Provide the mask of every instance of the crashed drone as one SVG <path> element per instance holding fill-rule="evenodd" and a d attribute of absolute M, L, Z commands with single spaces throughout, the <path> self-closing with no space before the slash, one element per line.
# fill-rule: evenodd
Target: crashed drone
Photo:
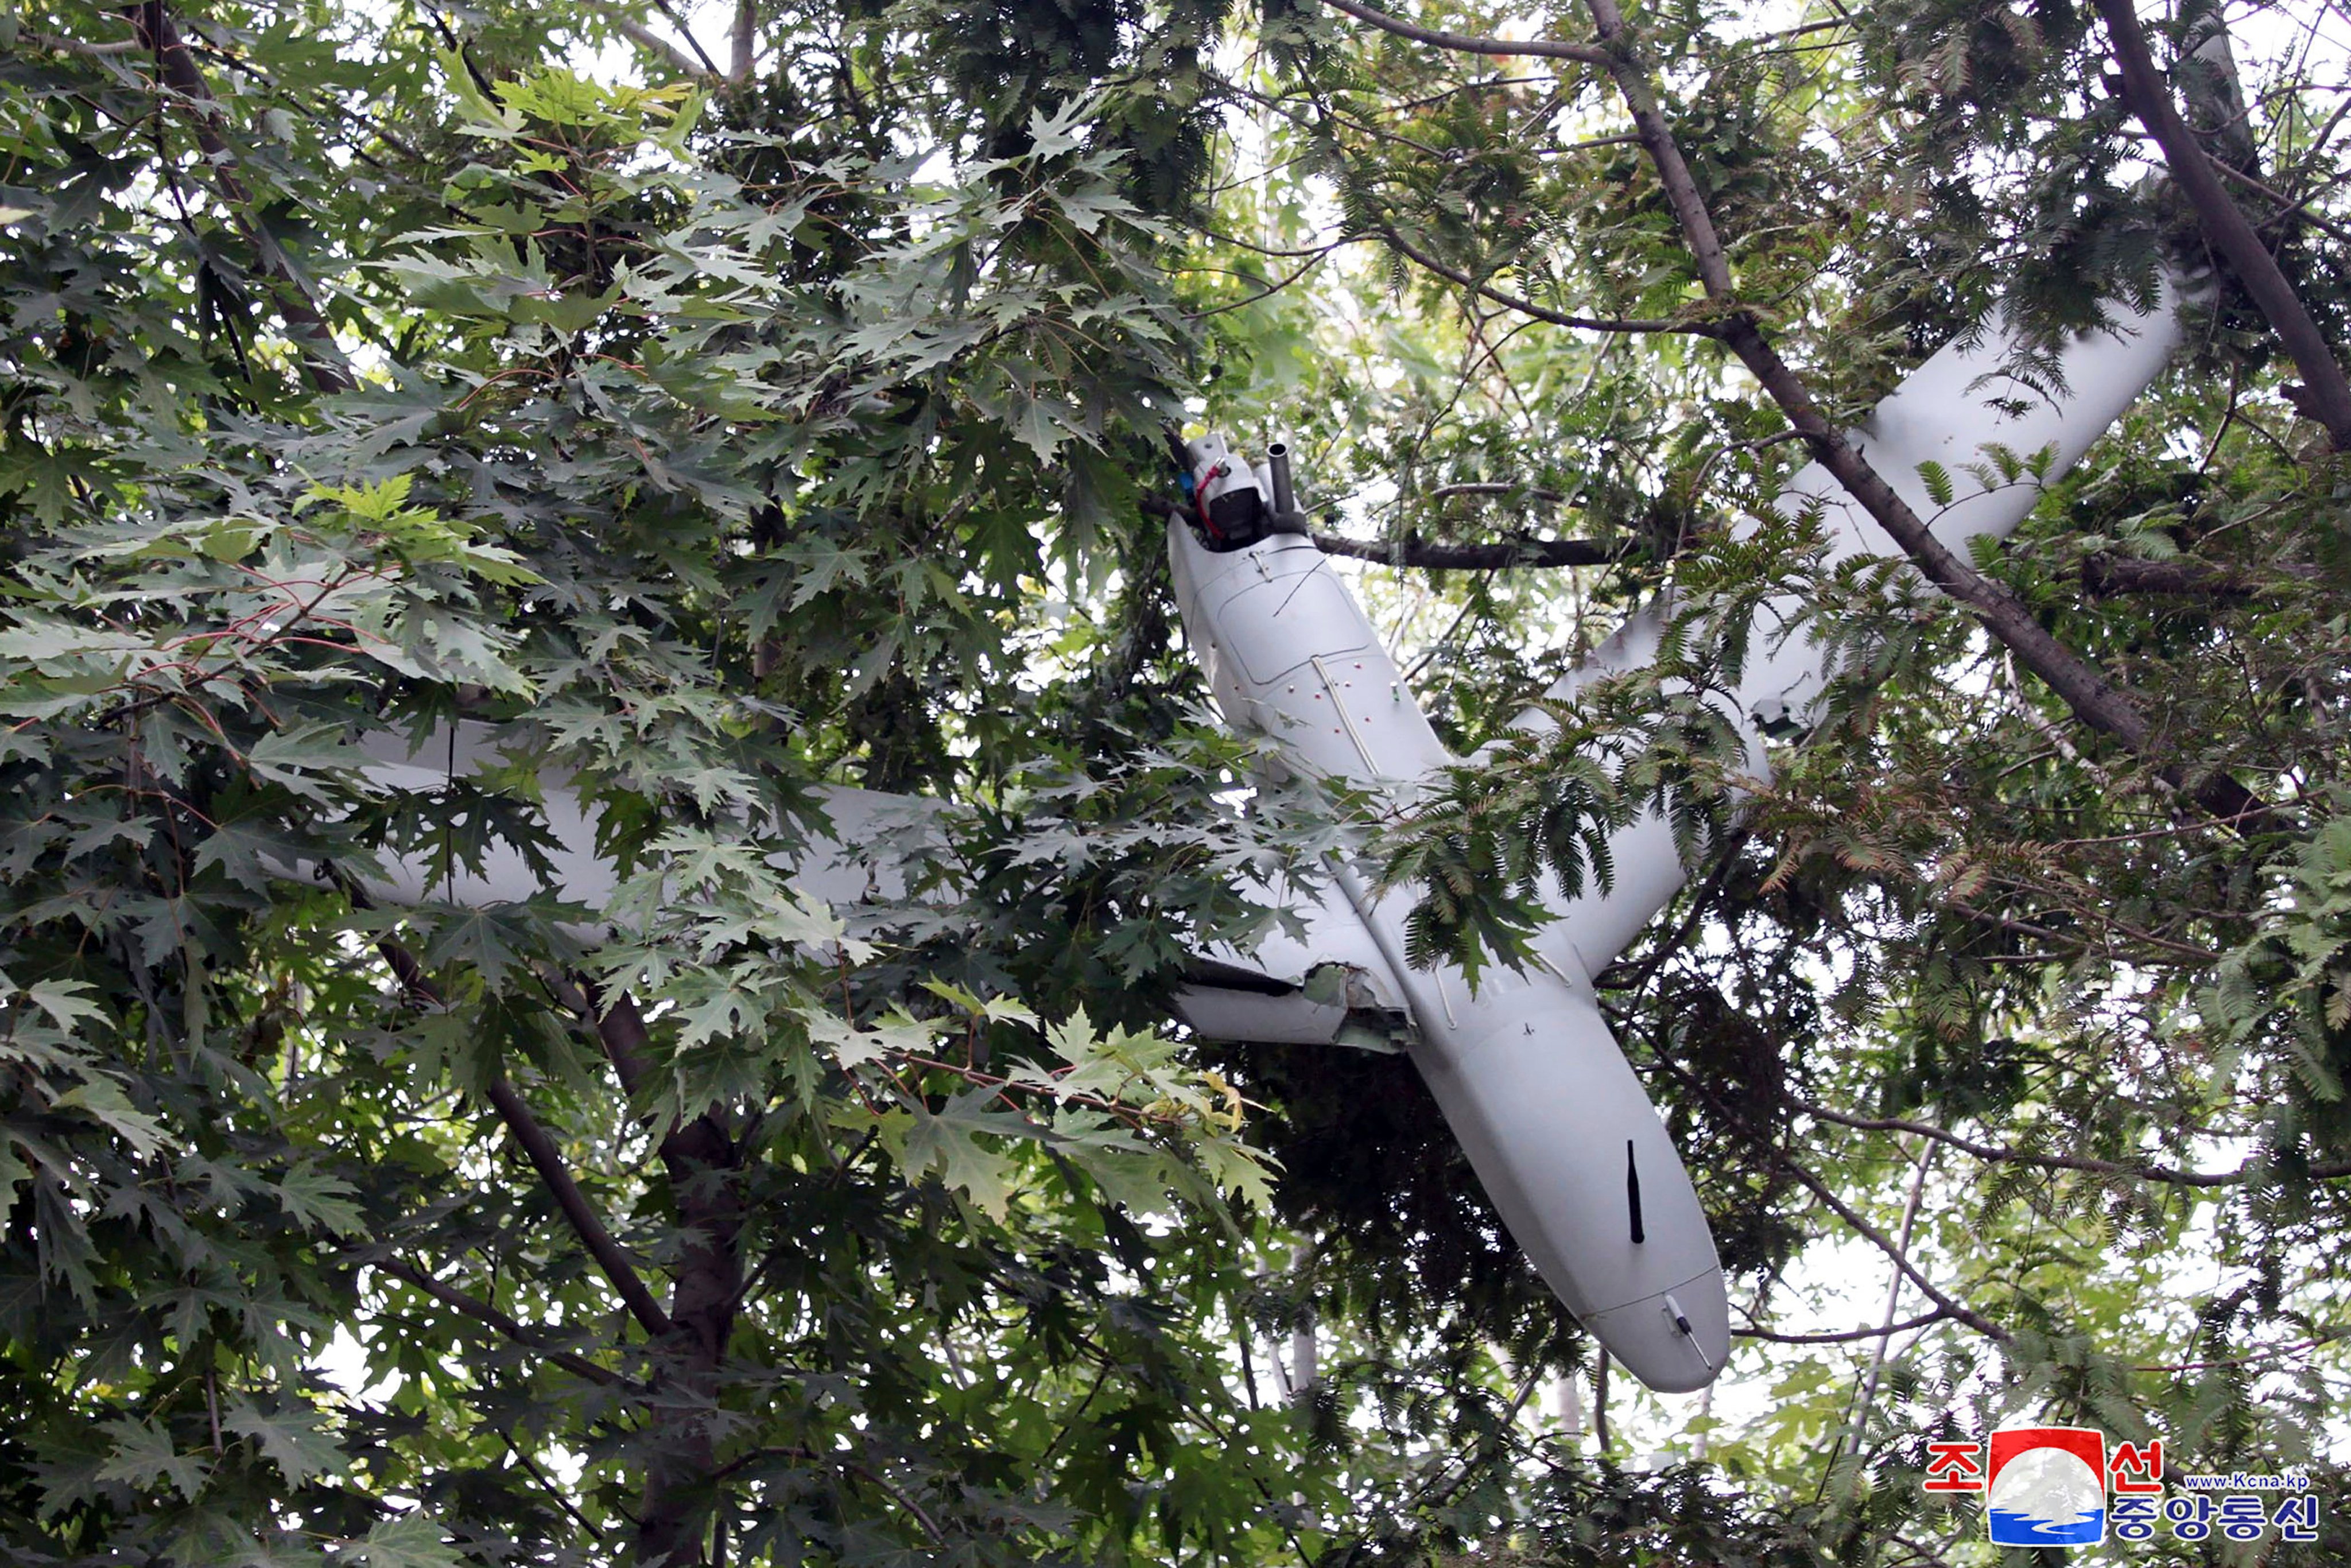
<path fill-rule="evenodd" d="M 1297 908 L 1303 936 L 1277 933 L 1252 950 L 1207 952 L 1177 1002 L 1185 1023 L 1204 1038 L 1272 1044 L 1332 1043 L 1366 1011 L 1402 1027 L 1411 1055 L 1508 1229 L 1570 1312 L 1631 1374 L 1658 1391 L 1695 1391 L 1718 1376 L 1730 1350 L 1726 1286 L 1704 1213 L 1675 1147 L 1596 1007 L 1591 981 L 1669 900 L 1685 877 L 1667 824 L 1652 815 L 1612 835 L 1612 885 L 1554 896 L 1525 972 L 1491 972 L 1473 992 L 1459 970 L 1407 964 L 1403 933 L 1414 891 L 1375 892 L 1359 866 L 1336 862 L 1321 901 Z M 1168 543 L 1184 628 L 1228 726 L 1269 737 L 1290 767 L 1408 801 L 1433 771 L 1454 765 L 1346 584 L 1301 527 L 1286 446 L 1252 469 L 1211 434 L 1182 445 L 1185 502 L 1168 521 Z M 2073 339 L 2041 389 L 2022 386 L 2004 371 L 2018 345 L 2001 329 L 1943 348 L 1877 406 L 1854 442 L 1951 549 L 2007 534 L 2157 375 L 2179 337 L 2179 290 L 2168 287 L 2147 311 L 2109 301 L 2109 328 Z M 394 861 L 371 887 L 379 898 L 478 906 L 549 893 L 601 908 L 617 881 L 580 800 L 551 779 L 544 792 L 552 876 L 501 843 L 475 870 Z M 1801 605 L 1792 597 L 1763 605 L 1737 690 L 1706 694 L 1745 738 L 1751 772 L 1768 778 L 1763 733 L 1804 726 L 1827 680 L 1822 652 L 1797 629 Z M 856 852 L 897 831 L 918 831 L 931 807 L 909 799 L 841 789 L 825 798 L 831 832 L 789 862 L 803 893 L 849 905 L 870 894 L 873 875 Z M 365 742 L 379 785 L 421 789 L 497 758 L 498 727 L 467 723 L 414 737 L 378 734 Z M 1896 551 L 1862 510 L 1817 465 L 1798 474 L 1773 505 L 1791 518 L 1817 509 L 1833 560 Z M 1563 700 L 1590 680 L 1638 667 L 1655 655 L 1666 610 L 1652 605 L 1549 694 Z M 2008 483 L 1978 459 L 1991 445 L 2050 457 L 2038 478 Z M 1957 492 L 1940 507 L 1929 500 L 1920 466 L 1938 464 Z M 1308 986 L 1335 965 L 1344 986 Z M 1531 710 L 1520 726 L 1552 722 Z"/>

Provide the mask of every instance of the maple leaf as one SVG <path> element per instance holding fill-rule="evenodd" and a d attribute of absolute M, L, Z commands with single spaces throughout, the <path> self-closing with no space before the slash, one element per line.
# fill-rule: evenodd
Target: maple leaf
<path fill-rule="evenodd" d="M 199 1456 L 177 1451 L 168 1432 L 152 1422 L 125 1416 L 106 1423 L 104 1428 L 113 1441 L 113 1457 L 97 1471 L 99 1480 L 120 1480 L 144 1487 L 161 1480 L 169 1482 L 185 1500 L 193 1502 L 204 1488 L 212 1468 L 211 1461 Z"/>
<path fill-rule="evenodd" d="M 290 1483 L 298 1486 L 317 1476 L 340 1474 L 349 1462 L 334 1437 L 324 1429 L 326 1416 L 315 1409 L 300 1406 L 269 1413 L 246 1398 L 235 1398 L 221 1422 L 225 1429 L 254 1439 L 266 1458 L 278 1467 Z"/>

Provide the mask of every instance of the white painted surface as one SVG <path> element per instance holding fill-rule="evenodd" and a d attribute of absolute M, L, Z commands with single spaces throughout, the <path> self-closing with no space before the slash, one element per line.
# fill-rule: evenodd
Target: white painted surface
<path fill-rule="evenodd" d="M 1474 996 L 1459 969 L 1413 970 L 1404 959 L 1410 893 L 1377 898 L 1357 867 L 1333 869 L 1418 1026 L 1411 1055 L 1505 1225 L 1561 1301 L 1636 1377 L 1663 1391 L 1692 1390 L 1710 1381 L 1729 1355 L 1727 1293 L 1702 1209 L 1667 1133 L 1578 974 L 1489 972 Z M 1171 560 L 1185 626 L 1228 723 L 1270 735 L 1304 770 L 1403 795 L 1450 760 L 1350 592 L 1310 540 L 1280 535 L 1241 550 L 1209 551 L 1180 519 L 1169 525 Z"/>

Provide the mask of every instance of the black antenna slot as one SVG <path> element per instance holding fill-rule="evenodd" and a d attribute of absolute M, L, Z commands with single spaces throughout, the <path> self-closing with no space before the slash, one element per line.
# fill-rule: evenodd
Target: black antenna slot
<path fill-rule="evenodd" d="M 1646 1242 L 1639 1177 L 1633 1139 L 1626 1142 L 1626 1187 L 1629 1211 L 1631 1241 L 1637 1246 Z"/>

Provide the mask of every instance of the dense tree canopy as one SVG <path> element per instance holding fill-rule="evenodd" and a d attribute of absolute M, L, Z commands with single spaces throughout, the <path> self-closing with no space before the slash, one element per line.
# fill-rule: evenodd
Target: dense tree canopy
<path fill-rule="evenodd" d="M 2344 529 L 2351 266 L 2342 17 L 2329 6 L 1981 0 L 1373 9 L 1356 0 L 974 0 L 78 7 L 33 0 L 0 16 L 0 1553 L 22 1564 L 1170 1563 L 1990 1563 L 1976 1506 L 1921 1492 L 1928 1443 L 2041 1416 L 2167 1441 L 2174 1469 L 2312 1468 L 2321 1539 L 2176 1548 L 2201 1561 L 2342 1562 L 2343 1207 L 2351 1168 L 2351 559 Z M 1426 886 L 1425 956 L 1517 962 L 1535 878 L 1654 803 L 1684 825 L 1689 889 L 1604 979 L 1603 999 L 1697 1176 L 1732 1281 L 1742 1347 L 1716 1390 L 1663 1400 L 1616 1379 L 1510 1244 L 1403 1056 L 1189 1040 L 1167 1004 L 1198 946 L 1272 929 L 1251 877 L 1365 852 Z M 1451 742 L 1482 745 L 1639 603 L 1668 594 L 1675 632 L 1658 666 L 1599 686 L 1405 818 L 1290 780 L 1216 722 L 1172 617 L 1155 492 L 1165 421 L 1295 433 L 1311 505 Z M 1822 460 L 1909 547 L 1844 431 L 1928 351 L 2008 308 L 2039 348 L 2190 277 L 2189 343 L 2164 380 L 2001 547 L 1832 568 L 1802 523 L 1740 529 L 1804 461 Z M 387 857 L 462 866 L 499 842 L 543 854 L 554 779 L 594 801 L 623 880 L 610 906 L 391 907 L 365 891 Z M 1766 593 L 1793 589 L 1840 661 L 1825 713 L 1761 781 L 1703 701 Z M 843 783 L 938 801 L 901 897 L 836 915 L 775 869 Z M 508 767 L 428 791 L 371 783 L 357 740 L 463 716 L 505 721 Z"/>

